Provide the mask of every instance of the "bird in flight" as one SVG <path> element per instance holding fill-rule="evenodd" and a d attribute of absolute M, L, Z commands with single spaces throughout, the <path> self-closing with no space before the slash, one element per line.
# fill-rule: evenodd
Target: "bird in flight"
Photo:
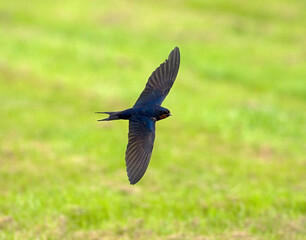
<path fill-rule="evenodd" d="M 123 111 L 109 112 L 96 112 L 110 115 L 106 118 L 97 121 L 107 121 L 123 119 L 129 120 L 129 125 L 128 142 L 125 157 L 127 174 L 130 182 L 132 185 L 137 183 L 143 176 L 148 166 L 152 153 L 155 136 L 155 122 L 166 118 L 172 115 L 169 110 L 161 106 L 162 103 L 168 94 L 176 78 L 179 69 L 180 61 L 180 52 L 178 47 L 175 47 L 171 52 L 169 56 L 150 76 L 143 91 L 132 108 L 127 109 Z"/>

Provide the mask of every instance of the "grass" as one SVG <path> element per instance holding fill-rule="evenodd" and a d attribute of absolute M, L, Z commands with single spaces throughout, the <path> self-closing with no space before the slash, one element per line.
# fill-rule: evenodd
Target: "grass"
<path fill-rule="evenodd" d="M 224 239 L 298 239 L 305 239 L 306 205 L 305 157 L 306 127 L 306 80 L 305 44 L 306 6 L 303 1 L 274 0 L 263 3 L 259 1 L 199 1 L 129 1 L 17 1 L 0 2 L 0 234 L 0 239 Z M 122 110 L 133 105 L 151 72 L 164 60 L 176 44 L 181 49 L 181 66 L 177 81 L 163 105 L 171 110 L 173 117 L 158 123 L 155 147 L 149 168 L 143 179 L 136 186 L 130 186 L 125 173 L 124 153 L 127 141 L 127 122 L 96 123 L 95 111 Z"/>

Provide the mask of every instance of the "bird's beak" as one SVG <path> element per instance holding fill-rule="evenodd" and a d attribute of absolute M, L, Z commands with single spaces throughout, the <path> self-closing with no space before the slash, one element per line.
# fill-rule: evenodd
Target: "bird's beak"
<path fill-rule="evenodd" d="M 170 114 L 169 112 L 169 116 L 172 116 L 171 112 Z"/>

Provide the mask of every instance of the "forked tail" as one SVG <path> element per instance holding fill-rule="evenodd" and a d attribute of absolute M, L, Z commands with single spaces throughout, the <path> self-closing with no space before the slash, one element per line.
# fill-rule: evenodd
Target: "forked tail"
<path fill-rule="evenodd" d="M 95 113 L 104 114 L 109 114 L 109 117 L 107 118 L 101 119 L 97 121 L 107 121 L 116 120 L 120 119 L 119 114 L 121 111 L 116 111 L 118 112 L 97 112 Z"/>

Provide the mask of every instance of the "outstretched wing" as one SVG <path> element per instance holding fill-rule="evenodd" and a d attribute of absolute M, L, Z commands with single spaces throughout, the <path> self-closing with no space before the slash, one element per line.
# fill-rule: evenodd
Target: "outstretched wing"
<path fill-rule="evenodd" d="M 141 179 L 145 172 L 148 166 L 152 153 L 155 136 L 155 121 L 152 120 L 146 117 L 133 117 L 129 120 L 129 124 L 128 143 L 126 153 L 126 164 L 128 177 L 131 184 L 135 184 Z"/>
<path fill-rule="evenodd" d="M 158 67 L 152 74 L 148 80 L 145 88 L 136 102 L 134 106 L 135 107 L 155 104 L 160 105 L 166 97 L 172 86 L 176 78 L 179 69 L 180 61 L 180 55 L 179 48 L 175 47 L 170 54 L 167 60 Z"/>

